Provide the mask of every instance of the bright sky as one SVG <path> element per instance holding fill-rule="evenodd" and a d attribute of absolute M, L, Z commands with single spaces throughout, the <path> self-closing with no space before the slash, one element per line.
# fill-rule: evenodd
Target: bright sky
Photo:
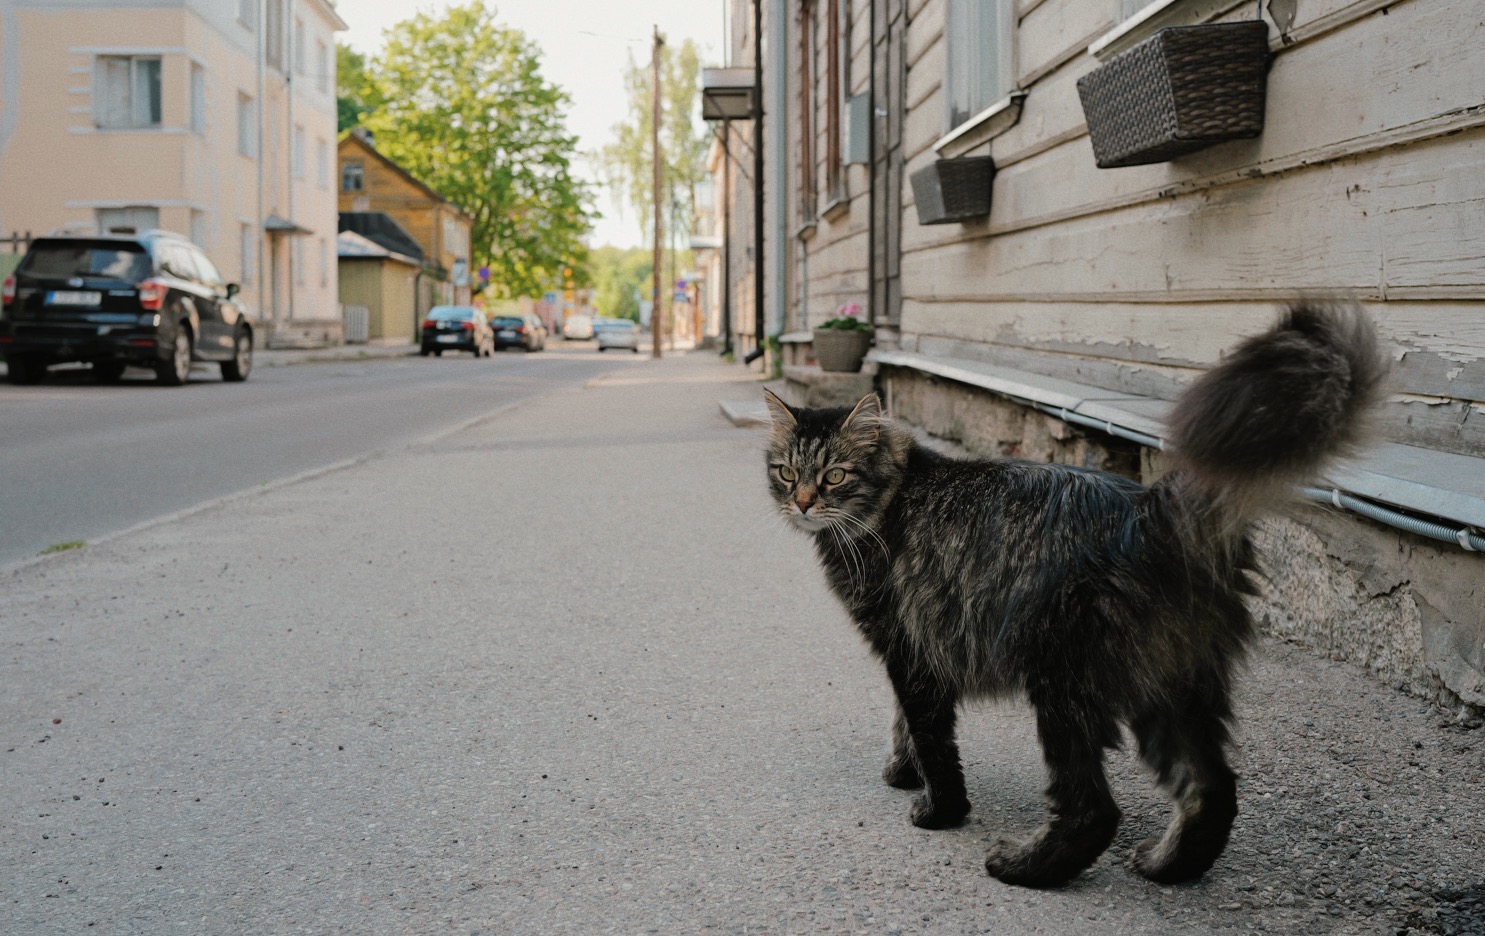
<path fill-rule="evenodd" d="M 573 100 L 567 127 L 578 135 L 583 152 L 595 151 L 611 139 L 611 127 L 627 113 L 621 75 L 630 54 L 637 62 L 648 63 L 652 28 L 657 25 L 668 42 L 677 43 L 688 37 L 698 42 L 704 66 L 722 64 L 725 0 L 486 0 L 496 7 L 500 21 L 523 31 L 543 49 L 543 74 L 551 81 L 567 90 Z M 336 37 L 361 52 L 379 52 L 384 29 L 419 12 L 435 12 L 450 5 L 450 0 L 340 0 L 335 7 L 350 29 Z M 645 240 L 634 212 L 621 208 L 604 186 L 596 199 L 604 217 L 596 222 L 592 245 L 641 246 Z M 586 159 L 577 166 L 582 176 L 597 181 L 597 171 Z"/>

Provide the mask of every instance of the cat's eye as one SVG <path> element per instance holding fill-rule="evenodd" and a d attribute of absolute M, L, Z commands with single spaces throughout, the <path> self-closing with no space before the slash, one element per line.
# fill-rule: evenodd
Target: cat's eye
<path fill-rule="evenodd" d="M 839 484 L 845 479 L 846 475 L 845 470 L 839 467 L 835 467 L 827 471 L 824 479 L 826 483 L 832 485 Z"/>
<path fill-rule="evenodd" d="M 789 466 L 780 466 L 778 470 L 781 479 L 787 482 L 794 482 L 798 476 L 796 470 Z"/>

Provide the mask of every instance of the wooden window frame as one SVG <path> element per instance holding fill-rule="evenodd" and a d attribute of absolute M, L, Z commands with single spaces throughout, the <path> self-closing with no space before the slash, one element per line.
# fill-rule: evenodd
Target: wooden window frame
<path fill-rule="evenodd" d="M 945 100 L 945 122 L 949 131 L 973 121 L 975 116 L 1014 90 L 1014 52 L 1015 16 L 1013 0 L 947 0 L 945 33 L 948 40 L 944 86 Z"/>
<path fill-rule="evenodd" d="M 815 123 L 814 45 L 815 41 L 815 0 L 801 0 L 799 10 L 798 84 L 799 88 L 799 176 L 801 221 L 806 224 L 814 222 L 817 214 Z"/>
<path fill-rule="evenodd" d="M 826 0 L 827 8 L 825 67 L 827 71 L 825 82 L 825 182 L 827 203 L 823 213 L 829 215 L 848 200 L 846 169 L 844 149 L 845 131 L 845 114 L 849 89 L 848 72 L 850 52 L 850 24 L 851 0 Z"/>

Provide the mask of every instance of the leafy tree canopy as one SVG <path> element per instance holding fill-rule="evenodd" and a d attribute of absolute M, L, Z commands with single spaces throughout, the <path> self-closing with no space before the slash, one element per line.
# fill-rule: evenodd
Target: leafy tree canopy
<path fill-rule="evenodd" d="M 661 147 L 666 189 L 662 194 L 662 205 L 679 201 L 679 210 L 666 213 L 666 225 L 670 226 L 672 213 L 678 236 L 688 239 L 695 206 L 695 188 L 705 177 L 705 159 L 710 137 L 700 117 L 700 55 L 694 40 L 686 39 L 678 48 L 667 45 L 661 47 Z M 652 137 L 653 115 L 651 65 L 639 65 L 631 58 L 623 76 L 629 105 L 626 120 L 613 126 L 613 140 L 599 152 L 599 162 L 606 180 L 618 197 L 635 210 L 643 231 L 651 230 L 654 196 Z"/>
<path fill-rule="evenodd" d="M 376 91 L 365 55 L 342 43 L 336 42 L 337 68 L 337 120 L 338 134 L 360 125 L 377 108 Z"/>
<path fill-rule="evenodd" d="M 652 252 L 645 248 L 632 248 L 626 249 L 610 246 L 593 249 L 589 258 L 589 266 L 595 290 L 595 303 L 601 315 L 638 320 L 640 312 L 640 302 L 651 295 Z"/>
<path fill-rule="evenodd" d="M 481 0 L 471 0 L 437 14 L 422 12 L 386 30 L 382 56 L 366 65 L 370 77 L 360 103 L 367 106 L 360 122 L 374 134 L 376 148 L 471 215 L 474 221 L 472 266 L 490 265 L 492 292 L 497 295 L 539 295 L 561 280 L 564 267 L 584 268 L 592 192 L 571 170 L 578 138 L 567 130 L 564 114 L 572 102 L 567 93 L 541 76 L 539 48 L 519 30 L 499 24 L 494 9 Z"/>

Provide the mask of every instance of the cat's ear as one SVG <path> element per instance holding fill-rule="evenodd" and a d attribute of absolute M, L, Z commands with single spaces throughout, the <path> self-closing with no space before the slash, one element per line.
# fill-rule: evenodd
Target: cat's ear
<path fill-rule="evenodd" d="M 774 428 L 779 431 L 791 432 L 797 427 L 797 419 L 792 409 L 780 398 L 769 390 L 764 389 L 765 402 L 771 414 Z"/>
<path fill-rule="evenodd" d="M 869 392 L 857 404 L 841 425 L 844 430 L 857 433 L 874 442 L 879 433 L 884 414 L 880 399 L 875 392 Z"/>

